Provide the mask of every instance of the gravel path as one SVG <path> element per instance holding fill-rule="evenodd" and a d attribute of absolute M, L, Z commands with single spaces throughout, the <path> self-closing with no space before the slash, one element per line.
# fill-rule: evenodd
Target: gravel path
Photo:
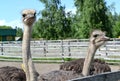
<path fill-rule="evenodd" d="M 49 63 L 51 64 L 45 63 L 35 63 L 35 65 L 37 72 L 39 72 L 41 74 L 45 73 L 56 70 L 59 70 L 59 65 L 61 64 Z M 21 68 L 21 64 L 23 63 L 19 62 L 1 62 L 0 60 L 0 67 L 5 66 L 14 66 L 20 68 Z M 110 66 L 112 70 L 112 71 L 116 71 L 120 69 L 120 66 L 110 65 Z"/>

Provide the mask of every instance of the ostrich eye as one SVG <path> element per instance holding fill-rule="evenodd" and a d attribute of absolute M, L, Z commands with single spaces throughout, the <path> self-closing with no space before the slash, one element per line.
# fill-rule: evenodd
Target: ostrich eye
<path fill-rule="evenodd" d="M 96 34 L 92 36 L 95 37 L 95 38 L 99 36 L 100 35 Z"/>
<path fill-rule="evenodd" d="M 27 16 L 25 15 L 27 14 L 22 14 L 23 17 Z"/>
<path fill-rule="evenodd" d="M 34 13 L 34 16 L 36 16 L 36 13 Z"/>

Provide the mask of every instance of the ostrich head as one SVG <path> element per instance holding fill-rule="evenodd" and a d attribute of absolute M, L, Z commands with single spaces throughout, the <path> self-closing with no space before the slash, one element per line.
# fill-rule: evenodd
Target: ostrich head
<path fill-rule="evenodd" d="M 91 34 L 90 38 L 90 42 L 95 46 L 97 47 L 95 48 L 98 48 L 102 45 L 107 41 L 109 40 L 109 36 L 108 38 L 105 34 L 105 32 L 103 32 L 100 30 L 94 30 Z"/>
<path fill-rule="evenodd" d="M 22 13 L 22 20 L 24 24 L 28 26 L 32 26 L 36 19 L 36 11 L 32 9 L 27 9 L 29 10 L 23 10 Z"/>

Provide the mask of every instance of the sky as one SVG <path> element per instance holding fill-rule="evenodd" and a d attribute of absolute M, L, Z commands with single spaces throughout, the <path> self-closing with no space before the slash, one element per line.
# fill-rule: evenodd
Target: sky
<path fill-rule="evenodd" d="M 1 0 L 0 5 L 0 11 L 1 9 L 0 14 L 0 26 L 4 25 L 8 26 L 12 26 L 10 27 L 15 28 L 16 26 L 22 28 L 23 28 L 23 26 L 21 20 L 21 11 L 25 9 L 34 9 L 38 12 L 44 9 L 44 5 L 38 0 Z M 74 6 L 74 0 L 61 0 L 63 6 L 64 4 L 66 7 L 66 11 L 73 11 L 73 13 L 75 13 L 75 9 L 76 10 Z M 119 15 L 120 13 L 120 0 L 104 0 L 108 3 L 106 4 L 109 5 L 113 3 L 114 3 L 115 9 L 115 10 Z M 36 17 L 38 18 L 41 16 Z"/>

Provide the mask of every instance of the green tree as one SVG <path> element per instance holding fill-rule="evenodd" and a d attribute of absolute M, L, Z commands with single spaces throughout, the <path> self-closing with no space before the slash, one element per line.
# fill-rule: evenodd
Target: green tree
<path fill-rule="evenodd" d="M 119 36 L 120 38 L 120 21 L 116 21 L 115 25 L 113 27 L 113 33 L 114 37 L 118 38 Z"/>
<path fill-rule="evenodd" d="M 113 23 L 114 21 L 113 26 L 113 37 L 116 37 L 114 38 L 118 37 L 117 38 L 120 37 L 120 15 L 119 15 L 115 12 L 113 16 L 112 15 L 113 19 Z"/>
<path fill-rule="evenodd" d="M 17 31 L 16 36 L 18 37 L 22 37 L 23 36 L 23 32 L 22 28 L 17 27 L 16 30 Z"/>
<path fill-rule="evenodd" d="M 61 4 L 60 0 L 39 0 L 45 5 L 45 9 L 42 10 L 40 14 L 41 14 L 41 18 L 36 22 L 34 26 L 35 26 L 33 30 L 33 37 L 38 37 L 48 39 L 62 39 L 70 37 L 71 33 L 72 29 L 71 31 L 71 19 L 69 18 L 72 18 L 68 15 L 71 15 L 67 13 L 66 15 L 65 11 L 65 7 L 63 6 L 61 6 Z"/>
<path fill-rule="evenodd" d="M 79 16 L 80 20 L 79 24 L 78 22 L 78 28 L 79 26 L 78 31 L 78 36 L 81 38 L 88 38 L 90 32 L 94 29 L 100 29 L 104 31 L 106 31 L 109 36 L 112 36 L 112 26 L 109 20 L 109 18 L 107 14 L 107 9 L 106 4 L 104 0 L 75 0 L 75 4 L 77 8 L 77 12 L 79 12 L 75 15 Z"/>
<path fill-rule="evenodd" d="M 4 26 L 0 26 L 0 29 L 12 29 L 12 27 L 11 26 L 7 26 L 3 25 Z"/>
<path fill-rule="evenodd" d="M 113 20 L 116 21 L 120 21 L 120 14 L 119 14 L 115 12 L 112 16 L 113 16 Z"/>

